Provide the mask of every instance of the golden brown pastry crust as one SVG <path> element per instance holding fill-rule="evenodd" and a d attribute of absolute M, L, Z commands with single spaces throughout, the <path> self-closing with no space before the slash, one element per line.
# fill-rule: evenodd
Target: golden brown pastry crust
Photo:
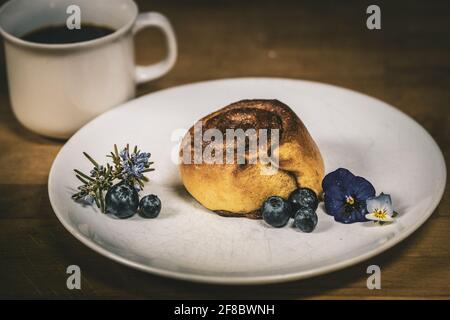
<path fill-rule="evenodd" d="M 272 175 L 262 175 L 263 164 L 259 163 L 255 164 L 206 164 L 180 163 L 180 172 L 183 183 L 189 193 L 203 205 L 207 208 L 223 216 L 242 216 L 255 219 L 261 217 L 259 210 L 262 204 L 269 196 L 276 195 L 287 198 L 292 191 L 299 187 L 308 187 L 314 190 L 319 196 L 322 192 L 321 183 L 324 173 L 324 164 L 319 150 L 303 123 L 293 111 L 286 105 L 277 100 L 242 100 L 227 106 L 200 119 L 204 131 L 213 128 L 217 129 L 225 135 L 226 129 L 279 129 L 279 171 Z M 183 150 L 187 144 L 191 144 L 191 160 L 195 149 L 194 142 L 194 126 L 189 129 L 180 146 L 180 157 L 183 158 Z M 202 150 L 210 143 L 203 141 L 201 146 Z M 227 147 L 235 148 L 235 146 L 224 146 L 225 151 Z"/>

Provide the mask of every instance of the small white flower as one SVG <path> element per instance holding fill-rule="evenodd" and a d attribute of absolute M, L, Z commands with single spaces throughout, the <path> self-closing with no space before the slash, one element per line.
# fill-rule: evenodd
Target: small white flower
<path fill-rule="evenodd" d="M 365 215 L 366 219 L 375 221 L 388 222 L 394 222 L 393 215 L 394 211 L 393 210 L 391 198 L 388 194 L 381 193 L 379 196 L 367 199 L 366 202 L 367 209 L 369 213 Z"/>

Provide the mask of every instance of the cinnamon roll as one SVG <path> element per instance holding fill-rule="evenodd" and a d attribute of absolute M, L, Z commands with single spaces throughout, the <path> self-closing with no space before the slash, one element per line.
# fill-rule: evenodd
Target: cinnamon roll
<path fill-rule="evenodd" d="M 228 216 L 240 216 L 257 219 L 261 218 L 260 207 L 268 197 L 275 195 L 287 198 L 292 191 L 299 187 L 309 187 L 319 195 L 321 194 L 321 183 L 324 173 L 324 165 L 319 149 L 301 120 L 288 106 L 277 100 L 243 100 L 227 106 L 200 119 L 185 135 L 180 146 L 180 172 L 183 184 L 189 193 L 205 207 L 221 215 Z"/>

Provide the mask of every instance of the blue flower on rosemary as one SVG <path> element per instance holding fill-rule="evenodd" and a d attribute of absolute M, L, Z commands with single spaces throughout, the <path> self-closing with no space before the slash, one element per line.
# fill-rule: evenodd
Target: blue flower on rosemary
<path fill-rule="evenodd" d="M 105 208 L 103 195 L 112 185 L 114 179 L 112 175 L 112 168 L 108 163 L 106 167 L 98 164 L 90 155 L 84 152 L 83 154 L 94 166 L 89 175 L 82 172 L 80 170 L 74 169 L 77 179 L 84 183 L 78 187 L 78 192 L 72 195 L 73 200 L 89 205 L 95 202 L 97 206 L 103 213 Z"/>
<path fill-rule="evenodd" d="M 145 152 L 141 152 L 136 146 L 131 153 L 129 145 L 128 145 L 119 152 L 116 145 L 114 145 L 114 151 L 109 155 L 113 160 L 115 170 L 113 172 L 116 178 L 128 183 L 137 189 L 142 191 L 144 184 L 148 180 L 144 175 L 144 173 L 152 171 L 155 169 L 149 167 L 154 163 L 149 161 L 152 154 Z"/>
<path fill-rule="evenodd" d="M 366 201 L 367 199 L 375 196 L 375 190 L 372 184 L 368 181 L 360 176 L 356 176 L 348 170 L 343 168 L 339 168 L 325 176 L 322 182 L 322 186 L 324 193 L 324 200 L 326 212 L 330 215 L 332 215 L 336 221 L 347 224 L 357 222 L 362 222 L 367 221 L 365 216 L 367 213 Z"/>
<path fill-rule="evenodd" d="M 138 150 L 137 152 L 130 155 L 127 149 L 120 151 L 121 163 L 123 169 L 122 174 L 124 180 L 130 180 L 134 178 L 139 179 L 143 179 L 145 171 L 149 166 L 149 161 L 151 154 L 149 153 L 141 152 Z"/>
<path fill-rule="evenodd" d="M 77 200 L 76 201 L 84 205 L 93 205 L 95 201 L 95 197 L 93 195 L 89 194 L 83 196 Z"/>

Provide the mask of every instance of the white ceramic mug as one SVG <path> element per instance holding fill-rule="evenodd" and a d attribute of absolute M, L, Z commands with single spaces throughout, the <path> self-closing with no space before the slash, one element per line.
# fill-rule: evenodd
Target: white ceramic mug
<path fill-rule="evenodd" d="M 138 14 L 138 9 L 133 0 L 13 0 L 4 5 L 0 10 L 0 31 L 5 39 L 5 52 L 10 95 L 13 111 L 19 121 L 27 128 L 42 135 L 59 138 L 67 138 L 83 125 L 94 117 L 135 96 L 135 84 L 146 82 L 166 74 L 173 66 L 176 60 L 177 48 L 174 32 L 166 17 L 156 12 Z M 112 28 L 115 32 L 106 36 L 89 41 L 67 44 L 43 44 L 24 41 L 21 37 L 34 30 L 53 25 L 65 25 L 69 15 L 66 9 L 71 5 L 79 6 L 81 15 L 81 29 L 85 23 Z M 149 27 L 156 27 L 162 30 L 167 39 L 168 53 L 165 59 L 158 63 L 147 66 L 135 66 L 133 36 L 140 30 Z"/>

